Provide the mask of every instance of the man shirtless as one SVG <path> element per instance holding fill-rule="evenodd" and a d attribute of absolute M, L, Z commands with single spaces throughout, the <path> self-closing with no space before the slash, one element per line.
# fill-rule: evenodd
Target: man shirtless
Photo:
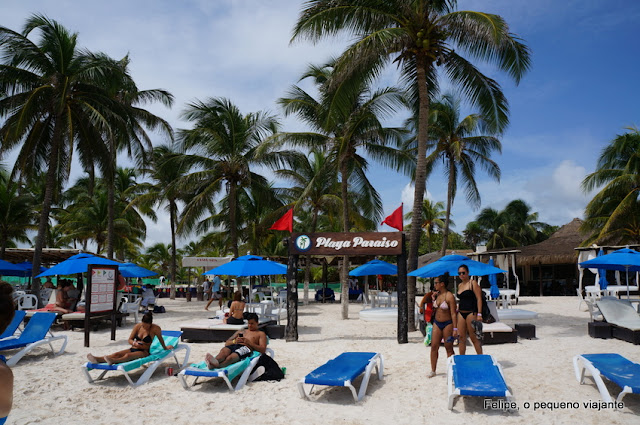
<path fill-rule="evenodd" d="M 267 342 L 265 333 L 258 330 L 258 316 L 254 313 L 247 313 L 248 329 L 239 330 L 225 342 L 225 347 L 221 349 L 217 356 L 208 353 L 205 357 L 205 361 L 209 369 L 222 368 L 239 361 L 251 355 L 252 351 L 257 351 L 263 354 L 265 353 Z"/>

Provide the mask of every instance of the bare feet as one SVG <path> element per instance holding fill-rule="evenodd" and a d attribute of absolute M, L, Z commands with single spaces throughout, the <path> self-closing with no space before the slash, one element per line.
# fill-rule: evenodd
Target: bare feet
<path fill-rule="evenodd" d="M 204 310 L 207 311 L 208 311 L 208 307 L 205 307 Z"/>
<path fill-rule="evenodd" d="M 87 354 L 87 358 L 90 362 L 95 364 L 99 364 L 99 363 L 96 357 L 91 354 Z"/>
<path fill-rule="evenodd" d="M 435 376 L 436 374 L 436 372 L 434 371 L 430 371 L 427 375 L 428 378 L 431 378 Z"/>
<path fill-rule="evenodd" d="M 210 369 L 214 369 L 219 367 L 219 361 L 212 355 L 208 353 L 205 357 L 205 364 L 206 362 L 208 368 Z"/>
<path fill-rule="evenodd" d="M 114 361 L 110 358 L 108 356 L 104 356 L 105 362 L 109 365 L 115 364 L 114 363 Z"/>

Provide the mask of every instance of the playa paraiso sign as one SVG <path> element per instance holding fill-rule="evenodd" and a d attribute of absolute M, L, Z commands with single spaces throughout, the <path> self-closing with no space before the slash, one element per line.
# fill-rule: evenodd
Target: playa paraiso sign
<path fill-rule="evenodd" d="M 289 245 L 290 254 L 331 255 L 398 255 L 402 253 L 402 232 L 372 232 L 350 233 L 334 233 L 324 232 L 322 233 L 293 233 Z"/>

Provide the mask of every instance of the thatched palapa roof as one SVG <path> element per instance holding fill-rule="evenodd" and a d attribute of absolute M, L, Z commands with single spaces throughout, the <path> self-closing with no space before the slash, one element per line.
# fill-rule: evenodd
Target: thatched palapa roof
<path fill-rule="evenodd" d="M 546 240 L 536 244 L 516 248 L 521 251 L 518 255 L 517 264 L 521 266 L 527 265 L 548 264 L 568 264 L 577 262 L 578 252 L 574 249 L 580 246 L 584 238 L 579 231 L 582 221 L 578 218 L 574 218 L 571 222 L 567 223 L 555 232 Z"/>

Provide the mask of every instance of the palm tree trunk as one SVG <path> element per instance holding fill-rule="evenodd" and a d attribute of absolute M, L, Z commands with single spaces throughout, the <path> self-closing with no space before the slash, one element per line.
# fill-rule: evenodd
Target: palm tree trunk
<path fill-rule="evenodd" d="M 238 245 L 238 240 L 236 224 L 237 193 L 236 183 L 233 181 L 229 181 L 229 213 L 230 215 L 229 220 L 230 226 L 229 233 L 231 241 L 232 246 L 231 246 L 233 255 L 237 258 L 239 256 Z"/>
<path fill-rule="evenodd" d="M 40 272 L 42 252 L 46 237 L 49 220 L 49 216 L 53 199 L 53 193 L 56 187 L 58 162 L 60 146 L 62 142 L 62 117 L 57 116 L 51 147 L 49 167 L 46 178 L 42 209 L 40 219 L 36 241 L 34 248 L 34 254 L 32 264 L 32 277 L 31 288 L 32 294 L 36 296 L 38 300 L 38 306 L 42 308 L 42 303 L 40 299 L 40 290 L 39 279 L 35 278 Z"/>
<path fill-rule="evenodd" d="M 448 239 L 450 223 L 450 217 L 453 200 L 453 188 L 455 176 L 454 171 L 455 164 L 452 158 L 449 158 L 449 179 L 448 184 L 447 203 L 445 224 L 443 234 L 443 241 L 441 251 L 441 256 L 445 256 L 448 243 Z"/>
<path fill-rule="evenodd" d="M 309 289 L 310 279 L 311 259 L 311 255 L 306 255 L 305 257 L 304 294 L 303 302 L 306 306 L 309 302 Z M 315 233 L 317 225 L 318 209 L 314 208 L 312 216 L 311 229 L 311 233 Z"/>
<path fill-rule="evenodd" d="M 343 159 L 340 167 L 341 177 L 341 191 L 342 203 L 343 225 L 343 230 L 345 233 L 349 232 L 348 203 L 348 183 L 347 179 L 348 175 L 347 163 L 345 159 Z M 349 256 L 344 256 L 343 259 L 340 276 L 341 280 L 341 295 L 342 319 L 344 320 L 348 319 L 349 293 L 349 289 L 347 281 L 348 274 L 349 260 Z"/>
<path fill-rule="evenodd" d="M 176 233 L 175 229 L 176 217 L 176 211 L 177 207 L 174 200 L 170 200 L 170 211 L 171 233 L 172 242 L 171 251 L 170 278 L 171 284 L 170 295 L 170 299 L 175 299 L 176 293 L 175 283 L 176 281 Z"/>
<path fill-rule="evenodd" d="M 422 214 L 422 208 L 424 196 L 426 189 L 426 153 L 428 134 L 428 123 L 430 102 L 427 84 L 427 58 L 421 55 L 416 58 L 419 101 L 418 132 L 418 143 L 417 162 L 415 179 L 414 202 L 413 206 L 407 269 L 409 273 L 417 268 L 418 262 L 418 249 L 421 232 Z M 408 327 L 408 331 L 415 331 L 415 315 L 414 306 L 416 294 L 416 278 L 409 275 L 407 279 Z"/>
<path fill-rule="evenodd" d="M 116 162 L 115 142 L 111 136 L 109 145 L 111 157 L 108 171 L 109 175 L 108 180 L 108 214 L 107 237 L 107 256 L 109 259 L 113 259 L 114 245 L 114 228 L 115 206 L 115 184 Z"/>

